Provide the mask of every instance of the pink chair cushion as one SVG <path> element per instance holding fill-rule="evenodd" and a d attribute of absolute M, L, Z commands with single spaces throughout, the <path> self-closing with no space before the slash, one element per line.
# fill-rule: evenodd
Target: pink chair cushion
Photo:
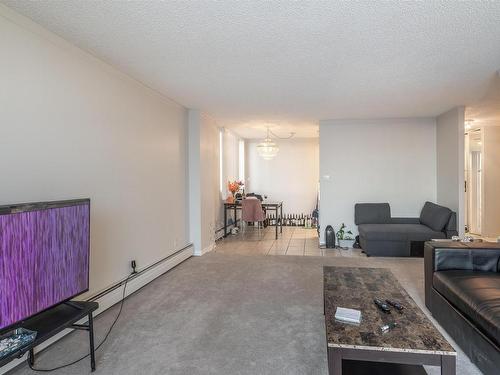
<path fill-rule="evenodd" d="M 247 222 L 264 221 L 265 217 L 260 200 L 256 199 L 243 199 L 242 202 L 242 220 Z"/>

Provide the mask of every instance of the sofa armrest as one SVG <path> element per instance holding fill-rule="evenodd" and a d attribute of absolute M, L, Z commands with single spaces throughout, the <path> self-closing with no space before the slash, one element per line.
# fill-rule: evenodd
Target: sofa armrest
<path fill-rule="evenodd" d="M 438 242 L 429 241 L 425 243 L 424 252 L 424 268 L 425 300 L 426 306 L 431 310 L 430 291 L 432 287 L 433 273 L 438 271 L 453 270 L 467 270 L 489 272 L 500 272 L 500 244 L 492 243 L 484 243 Z"/>
<path fill-rule="evenodd" d="M 431 292 L 433 275 L 434 271 L 435 251 L 435 246 L 430 242 L 426 242 L 424 246 L 424 286 L 425 300 L 425 304 L 428 309 L 432 311 L 431 304 Z"/>
<path fill-rule="evenodd" d="M 420 224 L 420 219 L 418 218 L 405 218 L 407 217 L 399 218 L 393 218 L 395 217 L 391 218 L 391 224 Z"/>

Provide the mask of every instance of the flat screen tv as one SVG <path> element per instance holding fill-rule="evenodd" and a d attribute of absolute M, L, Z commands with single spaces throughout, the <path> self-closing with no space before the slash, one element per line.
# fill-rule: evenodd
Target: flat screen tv
<path fill-rule="evenodd" d="M 26 319 L 88 291 L 89 285 L 90 221 L 90 199 L 85 199 L 66 201 L 34 203 L 0 206 L 0 333 L 16 326 Z"/>

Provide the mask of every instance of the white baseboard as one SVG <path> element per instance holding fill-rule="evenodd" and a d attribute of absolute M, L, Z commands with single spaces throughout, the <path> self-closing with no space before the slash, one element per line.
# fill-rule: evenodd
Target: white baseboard
<path fill-rule="evenodd" d="M 141 288 L 187 259 L 193 256 L 193 248 L 191 244 L 182 250 L 167 258 L 163 261 L 161 261 L 142 273 L 139 270 L 139 274 L 127 282 L 126 296 L 130 295 Z M 99 303 L 99 308 L 94 313 L 95 317 L 117 303 L 121 301 L 124 286 L 122 285 L 95 299 L 90 298 L 90 300 L 94 300 Z M 35 348 L 35 353 L 39 352 L 56 342 L 69 333 L 73 331 L 72 329 L 66 329 Z M 26 361 L 27 354 L 24 357 L 14 360 L 0 369 L 0 375 L 5 373 L 17 366 Z M 81 324 L 87 322 L 86 318 L 76 323 Z M 69 363 L 74 358 L 68 358 Z M 89 345 L 86 341 L 84 345 Z"/>
<path fill-rule="evenodd" d="M 201 252 L 199 253 L 195 251 L 194 256 L 201 256 L 211 251 L 215 248 L 216 244 L 214 243 L 213 243 L 201 250 Z"/>

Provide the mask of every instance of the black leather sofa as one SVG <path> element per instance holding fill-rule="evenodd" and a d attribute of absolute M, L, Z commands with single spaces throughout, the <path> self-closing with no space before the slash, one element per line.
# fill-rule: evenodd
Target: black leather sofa
<path fill-rule="evenodd" d="M 500 244 L 492 243 L 484 243 L 426 242 L 425 247 L 425 304 L 434 317 L 475 364 L 486 374 L 500 374 Z"/>
<path fill-rule="evenodd" d="M 445 239 L 457 235 L 456 224 L 456 214 L 448 208 L 426 201 L 419 218 L 392 218 L 389 203 L 359 203 L 355 205 L 355 223 L 358 227 L 360 246 L 368 256 L 423 256 L 424 242 L 433 239 Z"/>

